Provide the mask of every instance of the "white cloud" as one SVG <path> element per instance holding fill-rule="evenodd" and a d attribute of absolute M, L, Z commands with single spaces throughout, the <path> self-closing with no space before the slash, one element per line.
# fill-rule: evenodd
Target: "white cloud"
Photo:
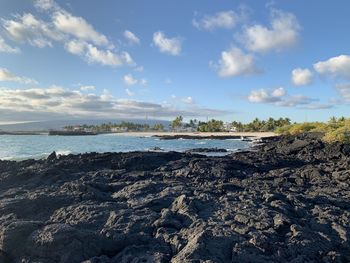
<path fill-rule="evenodd" d="M 239 36 L 241 37 L 240 41 L 244 43 L 245 47 L 251 51 L 258 52 L 266 52 L 272 50 L 278 51 L 283 49 L 288 48 L 296 44 L 299 38 L 299 33 L 300 27 L 298 22 L 296 18 L 293 14 L 285 12 L 278 10 L 271 10 L 271 27 L 269 28 L 258 24 L 245 28 L 243 35 Z"/>
<path fill-rule="evenodd" d="M 299 86 L 303 86 L 312 84 L 313 80 L 313 76 L 312 72 L 308 69 L 305 69 L 297 68 L 292 71 L 292 76 L 291 78 L 294 85 Z"/>
<path fill-rule="evenodd" d="M 145 86 L 148 84 L 147 80 L 145 79 L 139 79 L 139 80 L 135 78 L 134 78 L 132 74 L 126 74 L 128 75 L 124 75 L 123 80 L 126 85 L 131 86 L 138 84 Z"/>
<path fill-rule="evenodd" d="M 15 54 L 20 53 L 20 49 L 16 47 L 12 47 L 6 43 L 4 39 L 0 36 L 0 54 L 1 52 L 6 53 L 13 53 Z"/>
<path fill-rule="evenodd" d="M 187 117 L 214 116 L 224 115 L 229 112 L 219 110 L 196 107 L 186 108 L 179 108 L 173 105 L 169 105 L 124 99 L 120 99 L 116 98 L 107 92 L 101 94 L 85 93 L 53 86 L 53 87 L 38 89 L 12 89 L 0 88 L 0 121 L 18 121 L 25 120 L 30 121 L 37 120 L 72 117 L 79 118 L 108 118 L 112 115 L 118 118 L 139 118 L 146 115 L 159 118 L 167 117 L 172 117 L 181 115 Z"/>
<path fill-rule="evenodd" d="M 129 86 L 136 85 L 138 82 L 138 80 L 134 78 L 131 74 L 128 74 L 124 76 L 123 79 L 125 84 Z"/>
<path fill-rule="evenodd" d="M 281 99 L 286 93 L 284 88 L 283 87 L 279 87 L 279 88 L 272 90 L 274 91 L 269 91 L 265 89 L 253 90 L 248 97 L 248 99 L 250 102 L 261 103 L 269 103 L 281 101 Z"/>
<path fill-rule="evenodd" d="M 182 103 L 183 102 L 187 104 L 193 104 L 194 102 L 193 98 L 189 96 L 187 97 L 182 99 Z"/>
<path fill-rule="evenodd" d="M 25 84 L 37 84 L 39 83 L 35 80 L 25 77 L 21 77 L 14 74 L 7 69 L 3 68 L 0 68 L 0 81 L 10 81 L 17 82 Z"/>
<path fill-rule="evenodd" d="M 86 57 L 89 63 L 98 63 L 103 65 L 116 66 L 120 66 L 126 64 L 132 64 L 132 60 L 129 54 L 126 52 L 121 53 L 120 55 L 112 52 L 113 51 L 107 50 L 102 50 L 90 44 L 87 46 L 87 50 Z"/>
<path fill-rule="evenodd" d="M 126 92 L 128 96 L 133 96 L 136 94 L 133 92 L 128 88 L 126 88 L 125 91 Z"/>
<path fill-rule="evenodd" d="M 128 30 L 125 30 L 123 34 L 126 39 L 127 39 L 130 44 L 140 44 L 140 39 L 132 32 Z"/>
<path fill-rule="evenodd" d="M 57 42 L 64 45 L 65 50 L 72 54 L 77 55 L 81 57 L 90 64 L 94 63 L 111 66 L 136 65 L 129 53 L 115 49 L 114 45 L 109 42 L 106 36 L 96 31 L 93 26 L 88 23 L 84 18 L 75 16 L 60 7 L 52 0 L 36 0 L 34 3 L 37 8 L 44 11 L 48 11 L 48 14 L 52 21 L 48 22 L 35 18 L 32 14 L 28 13 L 21 16 L 17 15 L 11 20 L 2 19 L 2 23 L 5 33 L 14 41 L 22 43 L 26 43 L 41 48 L 48 47 L 52 47 L 54 42 Z M 12 52 L 17 52 L 17 49 L 11 49 L 0 40 L 0 53 L 2 48 Z"/>
<path fill-rule="evenodd" d="M 272 97 L 278 98 L 283 97 L 286 93 L 285 89 L 283 87 L 279 87 L 279 88 L 274 89 L 272 93 L 271 92 Z"/>
<path fill-rule="evenodd" d="M 20 42 L 26 42 L 33 46 L 41 48 L 49 46 L 50 48 L 52 45 L 52 41 L 59 41 L 63 39 L 63 35 L 59 32 L 50 24 L 36 18 L 30 13 L 27 13 L 22 16 L 15 16 L 16 20 L 9 20 L 3 19 L 2 21 L 4 29 L 8 36 L 15 41 Z"/>
<path fill-rule="evenodd" d="M 315 70 L 321 75 L 329 75 L 335 77 L 342 77 L 348 79 L 350 79 L 350 56 L 346 55 L 339 55 L 341 56 L 333 57 L 325 61 L 321 61 L 313 65 Z"/>
<path fill-rule="evenodd" d="M 53 22 L 56 28 L 60 31 L 64 33 L 72 35 L 77 38 L 83 40 L 91 42 L 97 45 L 108 45 L 109 43 L 106 36 L 96 31 L 86 20 L 81 17 L 77 17 L 63 10 L 54 13 L 53 18 Z"/>
<path fill-rule="evenodd" d="M 80 89 L 82 91 L 92 91 L 96 90 L 96 87 L 92 85 L 87 85 L 89 86 L 81 86 Z"/>
<path fill-rule="evenodd" d="M 112 50 L 106 49 L 101 49 L 91 44 L 89 44 L 83 41 L 73 41 L 68 42 L 65 46 L 66 50 L 71 53 L 82 56 L 89 64 L 98 64 L 115 67 L 116 66 L 120 66 L 127 65 L 131 66 L 135 64 L 131 56 L 128 52 L 124 51 L 118 53 Z"/>
<path fill-rule="evenodd" d="M 255 103 L 264 103 L 282 107 L 295 107 L 301 109 L 308 109 L 312 110 L 321 109 L 328 109 L 333 107 L 329 104 L 324 104 L 314 103 L 318 100 L 302 95 L 288 95 L 286 91 L 283 87 L 281 87 L 271 90 L 264 89 L 254 90 L 251 91 L 248 97 L 248 101 Z"/>
<path fill-rule="evenodd" d="M 84 41 L 74 39 L 64 44 L 65 49 L 69 52 L 73 54 L 78 55 L 84 58 L 88 63 L 93 64 L 95 63 L 103 65 L 112 66 L 133 65 L 134 64 L 133 60 L 130 55 L 126 52 L 117 53 L 113 51 L 106 49 L 101 49 L 95 46 Z"/>
<path fill-rule="evenodd" d="M 179 55 L 181 53 L 182 43 L 181 39 L 177 37 L 171 38 L 167 38 L 163 32 L 159 31 L 153 34 L 153 41 L 156 47 L 157 46 L 159 48 L 160 52 L 165 53 L 176 56 L 177 55 Z"/>
<path fill-rule="evenodd" d="M 224 77 L 232 77 L 242 75 L 248 75 L 253 74 L 258 72 L 257 68 L 255 67 L 253 55 L 249 54 L 245 54 L 239 49 L 234 47 L 229 50 L 221 52 L 221 58 L 217 64 L 211 62 L 212 66 L 217 69 L 219 76 Z"/>
<path fill-rule="evenodd" d="M 237 14 L 234 11 L 230 10 L 229 11 L 225 11 L 219 12 L 213 15 L 205 15 L 201 18 L 197 20 L 195 17 L 192 22 L 195 27 L 199 29 L 209 30 L 213 30 L 219 28 L 230 29 L 234 27 L 237 23 L 238 19 L 239 19 Z"/>
<path fill-rule="evenodd" d="M 350 103 L 350 83 L 340 83 L 342 84 L 338 84 L 337 83 L 336 88 L 340 95 L 342 99 L 343 100 L 348 103 Z"/>
<path fill-rule="evenodd" d="M 67 42 L 66 42 L 64 46 L 67 51 L 73 54 L 77 55 L 81 55 L 85 51 L 87 44 L 86 42 L 74 39 Z"/>

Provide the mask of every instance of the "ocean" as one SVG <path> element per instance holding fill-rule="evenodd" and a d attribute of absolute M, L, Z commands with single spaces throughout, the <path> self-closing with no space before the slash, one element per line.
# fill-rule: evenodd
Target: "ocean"
<path fill-rule="evenodd" d="M 232 152 L 251 147 L 249 142 L 233 139 L 224 140 L 208 139 L 198 139 L 194 140 L 190 139 L 163 140 L 153 137 L 141 137 L 112 134 L 104 134 L 106 135 L 86 136 L 59 136 L 37 135 L 0 135 L 0 160 L 12 160 L 37 159 L 44 158 L 54 151 L 60 155 L 74 154 L 92 152 L 118 152 L 141 151 L 153 150 L 156 146 L 165 151 L 183 151 L 196 148 L 222 148 Z"/>

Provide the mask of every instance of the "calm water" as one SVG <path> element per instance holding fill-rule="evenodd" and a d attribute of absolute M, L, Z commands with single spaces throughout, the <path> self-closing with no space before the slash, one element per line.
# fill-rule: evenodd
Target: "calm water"
<path fill-rule="evenodd" d="M 59 136 L 37 135 L 22 136 L 10 135 L 4 135 L 0 136 L 0 159 L 17 160 L 32 158 L 42 158 L 47 156 L 54 151 L 58 154 L 66 155 L 71 153 L 102 152 L 117 152 L 140 151 L 147 151 L 157 146 L 166 151 L 182 151 L 194 148 L 214 148 L 212 147 L 223 148 L 232 151 L 248 148 L 251 144 L 238 140 L 181 140 L 162 140 L 152 137 L 139 137 L 116 135 L 108 135 L 86 136 Z"/>

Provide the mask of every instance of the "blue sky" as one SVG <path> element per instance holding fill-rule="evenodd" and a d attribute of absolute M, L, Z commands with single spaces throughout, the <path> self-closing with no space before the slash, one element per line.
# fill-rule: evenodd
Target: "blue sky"
<path fill-rule="evenodd" d="M 203 119 L 213 117 L 225 120 L 249 121 L 254 118 L 289 117 L 295 121 L 326 120 L 331 116 L 348 116 L 350 97 L 350 37 L 348 33 L 350 1 L 214 1 L 204 0 L 182 1 L 146 1 L 87 1 L 83 0 L 67 1 L 40 0 L 36 1 L 1 0 L 0 8 L 0 122 L 77 118 L 142 118 L 147 117 L 169 119 L 180 114 L 186 117 Z"/>

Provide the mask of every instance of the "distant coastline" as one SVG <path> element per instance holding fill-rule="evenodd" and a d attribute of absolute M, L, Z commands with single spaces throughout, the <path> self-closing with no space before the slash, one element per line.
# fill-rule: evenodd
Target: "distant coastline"
<path fill-rule="evenodd" d="M 153 131 L 155 132 L 146 131 L 144 132 L 140 131 L 136 132 L 132 131 L 128 132 L 121 132 L 99 133 L 94 133 L 63 131 L 35 131 L 31 132 L 23 131 L 16 131 L 10 132 L 4 131 L 0 131 L 0 135 L 46 135 L 69 136 L 83 136 L 88 135 L 90 136 L 95 135 L 106 134 L 126 136 L 130 136 L 145 137 L 143 136 L 152 137 L 156 137 L 168 139 L 181 139 L 179 138 L 188 139 L 214 139 L 218 138 L 225 139 L 255 138 L 264 138 L 278 136 L 278 134 L 271 132 L 173 132 L 167 131 L 161 132 Z"/>
<path fill-rule="evenodd" d="M 43 135 L 48 134 L 48 132 L 32 131 L 34 132 L 26 131 L 0 131 L 0 135 Z"/>

